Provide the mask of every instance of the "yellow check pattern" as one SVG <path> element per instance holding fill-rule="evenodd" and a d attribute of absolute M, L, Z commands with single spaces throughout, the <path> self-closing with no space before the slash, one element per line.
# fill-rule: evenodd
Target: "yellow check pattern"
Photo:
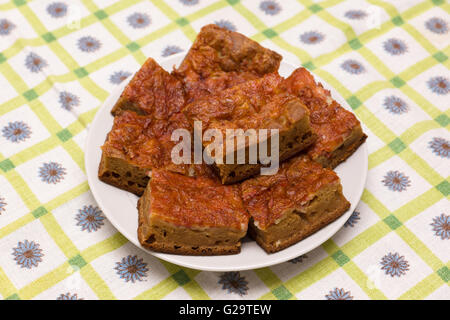
<path fill-rule="evenodd" d="M 327 0 L 321 1 L 207 0 L 57 1 L 0 1 L 0 135 L 0 252 L 0 299 L 45 299 L 68 298 L 101 299 L 259 299 L 405 299 L 448 298 L 450 222 L 448 209 L 449 181 L 449 118 L 448 101 L 450 89 L 450 5 L 442 0 L 388 2 L 379 0 L 355 1 Z M 188 50 L 202 24 L 217 23 L 236 30 L 279 52 L 291 63 L 304 66 L 325 80 L 342 94 L 363 124 L 369 136 L 369 175 L 362 199 L 351 219 L 337 235 L 307 255 L 273 267 L 237 273 L 212 273 L 186 269 L 154 258 L 135 248 L 104 219 L 90 230 L 82 215 L 98 213 L 84 174 L 84 141 L 88 127 L 99 107 L 118 83 L 133 72 L 150 56 L 158 60 L 172 53 Z M 57 167 L 44 169 L 49 162 L 57 163 Z M 131 265 L 140 272 L 129 272 Z"/>

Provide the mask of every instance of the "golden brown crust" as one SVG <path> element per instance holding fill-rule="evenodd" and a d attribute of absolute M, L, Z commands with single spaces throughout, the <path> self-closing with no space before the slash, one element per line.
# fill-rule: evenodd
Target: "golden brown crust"
<path fill-rule="evenodd" d="M 186 118 L 180 113 L 174 114 L 168 119 L 156 119 L 146 116 L 142 116 L 130 111 L 125 111 L 114 118 L 114 123 L 112 128 L 108 135 L 107 139 L 102 147 L 103 152 L 108 156 L 119 157 L 135 166 L 148 169 L 153 168 L 160 168 L 172 164 L 171 157 L 171 151 L 176 143 L 170 139 L 174 130 L 182 128 L 191 131 L 190 125 Z"/>
<path fill-rule="evenodd" d="M 154 59 L 148 58 L 126 87 L 110 113 L 117 115 L 126 110 L 134 111 L 139 114 L 150 116 L 155 119 L 168 119 L 172 115 L 180 111 L 185 102 L 185 96 L 183 83 L 163 69 Z"/>
<path fill-rule="evenodd" d="M 115 117 L 113 126 L 102 148 L 102 157 L 99 168 L 99 178 L 104 182 L 139 195 L 143 193 L 148 181 L 148 173 L 155 168 L 162 168 L 187 175 L 196 176 L 205 176 L 215 180 L 216 176 L 212 168 L 204 164 L 173 164 L 171 157 L 171 151 L 177 142 L 171 141 L 171 135 L 174 129 L 183 128 L 190 131 L 190 126 L 183 114 L 179 113 L 171 116 L 168 120 L 153 119 L 147 116 L 142 116 L 130 111 L 124 111 Z"/>
<path fill-rule="evenodd" d="M 319 164 L 310 160 L 307 156 L 301 155 L 293 158 L 283 163 L 275 175 L 259 176 L 245 181 L 241 183 L 242 196 L 247 209 L 260 229 L 265 229 L 281 218 L 287 211 L 293 209 L 300 210 L 306 210 L 306 207 L 323 188 L 329 185 L 340 185 L 339 178 L 332 170 L 324 168 Z"/>
<path fill-rule="evenodd" d="M 285 80 L 284 84 L 289 92 L 299 97 L 310 110 L 311 127 L 318 136 L 317 141 L 308 150 L 308 155 L 314 160 L 328 167 L 333 168 L 348 158 L 365 140 L 366 136 L 362 131 L 360 123 L 353 113 L 340 106 L 336 101 L 332 99 L 329 91 L 324 89 L 320 83 L 316 83 L 312 75 L 304 68 L 298 68 Z"/>
<path fill-rule="evenodd" d="M 173 74 L 184 82 L 189 102 L 211 93 L 218 92 L 222 90 L 259 77 L 265 74 L 277 71 L 282 57 L 277 53 L 263 47 L 256 42 L 241 34 L 211 24 L 203 27 L 197 36 L 194 43 L 181 64 L 178 68 L 174 70 Z"/>
<path fill-rule="evenodd" d="M 161 252 L 180 254 L 203 255 L 234 254 L 240 252 L 240 239 L 246 235 L 248 220 L 248 215 L 243 206 L 237 186 L 222 186 L 216 181 L 205 178 L 192 178 L 183 176 L 163 170 L 153 170 L 152 179 L 144 194 L 138 202 L 139 220 L 138 237 L 140 242 L 144 247 Z"/>
<path fill-rule="evenodd" d="M 151 200 L 151 216 L 156 216 L 166 221 L 179 226 L 190 227 L 224 227 L 242 230 L 248 221 L 248 216 L 242 202 L 240 195 L 238 186 L 225 186 L 216 180 L 203 177 L 188 177 L 164 170 L 153 170 L 150 184 L 151 192 L 150 196 Z"/>
<path fill-rule="evenodd" d="M 156 119 L 166 119 L 180 111 L 186 102 L 233 86 L 258 77 L 268 73 L 277 71 L 282 57 L 275 52 L 265 48 L 241 34 L 224 29 L 214 25 L 208 25 L 203 27 L 179 68 L 173 71 L 173 75 L 164 70 L 154 59 L 148 58 L 137 73 L 133 77 L 122 93 L 112 110 L 112 115 L 117 115 L 125 110 L 133 111 L 139 114 L 151 116 Z"/>
<path fill-rule="evenodd" d="M 301 122 L 286 133 L 281 135 L 279 161 L 280 163 L 299 153 L 302 150 L 314 143 L 316 139 L 316 135 L 310 131 L 305 131 Z M 238 182 L 242 180 L 259 174 L 262 167 L 268 167 L 260 164 L 248 164 L 248 158 L 246 164 L 213 164 L 223 184 L 230 184 Z M 249 147 L 246 147 L 245 152 L 248 156 L 249 151 Z M 307 132 L 300 136 L 297 134 L 302 132 Z"/>
<path fill-rule="evenodd" d="M 350 207 L 350 203 L 341 194 L 336 194 L 335 198 L 326 203 L 327 207 L 315 217 L 308 218 L 308 217 L 298 212 L 293 212 L 281 222 L 277 226 L 273 226 L 264 231 L 259 230 L 253 223 L 250 223 L 249 228 L 249 234 L 266 252 L 271 253 L 277 252 L 290 246 L 306 238 L 342 216 Z M 269 240 L 274 238 L 278 240 L 272 241 Z"/>
<path fill-rule="evenodd" d="M 226 137 L 228 129 L 241 129 L 242 133 L 254 128 L 256 136 L 260 138 L 258 129 L 277 129 L 279 133 L 279 159 L 282 161 L 311 145 L 315 140 L 316 136 L 312 132 L 309 119 L 309 111 L 298 98 L 287 92 L 283 86 L 283 78 L 273 73 L 256 80 L 252 80 L 245 83 L 195 101 L 184 108 L 183 113 L 192 121 L 202 121 L 203 131 L 214 130 L 222 133 L 222 137 Z M 217 147 L 222 150 L 222 156 L 215 156 L 214 161 L 223 183 L 231 183 L 239 181 L 258 173 L 261 164 L 258 157 L 258 164 L 249 164 L 248 155 L 250 144 L 248 140 L 241 147 L 236 146 L 237 139 L 230 140 L 234 144 L 233 153 L 227 154 L 227 140 Z M 237 158 L 237 149 L 244 149 L 247 158 L 244 164 L 235 164 L 226 163 L 227 157 Z M 211 142 L 205 140 L 202 145 L 207 148 Z M 259 144 L 256 140 L 253 144 Z"/>
<path fill-rule="evenodd" d="M 220 255 L 235 254 L 240 252 L 241 245 L 240 240 L 246 233 L 242 232 L 231 231 L 225 228 L 206 228 L 201 229 L 178 227 L 159 219 L 154 219 L 149 223 L 145 218 L 147 210 L 144 205 L 148 198 L 141 197 L 138 202 L 139 221 L 138 234 L 138 238 L 142 246 L 148 249 L 159 252 L 186 255 Z"/>
<path fill-rule="evenodd" d="M 358 149 L 360 145 L 364 143 L 367 137 L 362 131 L 361 125 L 355 126 L 351 132 L 339 147 L 336 148 L 329 156 L 325 155 L 317 155 L 314 157 L 312 157 L 315 162 L 321 163 L 325 167 L 334 168 L 338 165 L 343 162 L 349 157 Z"/>
<path fill-rule="evenodd" d="M 331 170 L 324 168 L 319 164 L 310 160 L 308 156 L 304 155 L 294 158 L 284 163 L 276 175 L 270 176 L 262 176 L 245 181 L 241 184 L 242 196 L 246 207 L 251 216 L 250 233 L 267 252 L 275 252 L 285 248 L 305 238 L 340 216 L 351 206 L 342 193 L 342 187 L 336 174 Z"/>
<path fill-rule="evenodd" d="M 296 97 L 280 87 L 283 82 L 283 78 L 273 72 L 259 79 L 250 81 L 216 93 L 195 101 L 189 104 L 183 108 L 183 112 L 189 119 L 203 121 L 203 129 L 217 128 L 222 131 L 228 128 L 234 128 L 247 129 L 254 128 L 283 129 L 308 115 L 309 111 Z"/>
<path fill-rule="evenodd" d="M 185 67 L 192 68 L 204 78 L 209 76 L 217 71 L 246 71 L 251 72 L 260 76 L 277 70 L 282 58 L 279 54 L 269 49 L 263 47 L 258 43 L 239 33 L 222 28 L 214 24 L 210 24 L 203 27 L 197 36 L 195 41 L 187 55 L 177 71 L 185 70 Z M 205 51 L 214 50 L 215 52 L 211 56 L 207 55 L 203 55 L 204 60 L 198 60 L 197 57 L 192 57 L 199 51 Z"/>

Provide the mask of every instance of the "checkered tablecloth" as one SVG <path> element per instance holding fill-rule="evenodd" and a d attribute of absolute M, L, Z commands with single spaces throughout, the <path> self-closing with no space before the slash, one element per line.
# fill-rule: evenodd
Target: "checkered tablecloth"
<path fill-rule="evenodd" d="M 450 104 L 450 4 L 444 0 L 359 1 L 233 0 L 169 0 L 165 1 L 63 0 L 0 0 L 0 298 L 7 299 L 397 299 L 450 298 L 450 210 L 448 201 L 450 166 L 449 108 Z M 159 260 L 135 247 L 111 226 L 90 193 L 84 166 L 84 144 L 89 125 L 99 107 L 113 89 L 150 57 L 160 60 L 171 54 L 188 50 L 199 29 L 207 23 L 214 23 L 242 33 L 282 54 L 286 61 L 304 66 L 325 80 L 343 95 L 363 124 L 370 154 L 368 178 L 361 202 L 344 227 L 331 239 L 315 250 L 283 264 L 251 271 L 218 273 L 190 270 Z"/>

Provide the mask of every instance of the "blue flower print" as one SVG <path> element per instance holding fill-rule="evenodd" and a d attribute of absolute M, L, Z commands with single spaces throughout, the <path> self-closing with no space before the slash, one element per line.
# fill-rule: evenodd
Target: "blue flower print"
<path fill-rule="evenodd" d="M 27 140 L 31 135 L 31 129 L 27 124 L 22 121 L 16 121 L 12 122 L 9 122 L 7 126 L 3 127 L 2 132 L 2 134 L 5 138 L 14 143 L 18 143 Z"/>
<path fill-rule="evenodd" d="M 341 64 L 341 68 L 351 74 L 358 75 L 365 72 L 366 71 L 364 66 L 356 60 L 350 59 L 345 61 Z"/>
<path fill-rule="evenodd" d="M 227 272 L 225 273 L 221 274 L 219 282 L 217 283 L 222 284 L 222 289 L 228 291 L 228 293 L 233 293 L 238 294 L 241 296 L 246 295 L 248 290 L 249 290 L 248 285 L 247 287 L 248 283 L 245 279 L 245 277 L 241 277 L 240 273 L 238 272 Z"/>
<path fill-rule="evenodd" d="M 435 17 L 426 21 L 425 25 L 428 30 L 434 33 L 439 34 L 444 34 L 448 33 L 449 27 L 448 29 L 448 25 L 446 21 L 440 18 Z"/>
<path fill-rule="evenodd" d="M 138 29 L 147 27 L 151 22 L 151 21 L 150 17 L 146 14 L 144 13 L 140 13 L 136 12 L 128 17 L 127 20 L 130 26 L 134 28 L 134 29 Z"/>
<path fill-rule="evenodd" d="M 386 51 L 390 54 L 395 56 L 404 54 L 407 50 L 407 46 L 403 40 L 397 39 L 393 38 L 389 39 L 383 43 L 384 50 Z"/>
<path fill-rule="evenodd" d="M 353 300 L 353 296 L 351 296 L 351 292 L 350 291 L 346 291 L 342 288 L 337 288 L 338 287 L 335 288 L 328 293 L 330 294 L 325 295 L 325 298 L 328 300 Z"/>
<path fill-rule="evenodd" d="M 435 216 L 437 217 L 433 218 L 433 223 L 429 224 L 433 227 L 433 231 L 435 232 L 435 236 L 439 237 L 443 240 L 449 240 L 450 238 L 450 215 L 446 215 L 443 213 L 439 216 Z"/>
<path fill-rule="evenodd" d="M 38 267 L 39 262 L 42 262 L 42 258 L 44 255 L 39 247 L 40 247 L 38 243 L 31 241 L 26 240 L 23 242 L 19 242 L 17 247 L 13 248 L 13 253 L 11 254 L 15 257 L 14 259 L 18 265 L 19 265 L 23 268 L 31 269 L 33 267 Z"/>
<path fill-rule="evenodd" d="M 449 93 L 450 91 L 450 82 L 448 79 L 441 76 L 431 77 L 427 82 L 427 84 L 430 90 L 434 93 L 440 95 L 445 95 Z"/>
<path fill-rule="evenodd" d="M 7 210 L 5 209 L 7 204 L 5 199 L 4 198 L 0 196 L 0 215 L 4 212 Z"/>
<path fill-rule="evenodd" d="M 301 263 L 306 259 L 309 257 L 305 254 L 301 255 L 293 259 L 287 261 L 293 264 Z"/>
<path fill-rule="evenodd" d="M 199 0 L 178 0 L 184 5 L 189 6 L 193 6 L 199 3 Z"/>
<path fill-rule="evenodd" d="M 344 16 L 349 19 L 354 20 L 361 20 L 367 17 L 367 13 L 361 10 L 350 10 L 346 12 L 345 12 Z"/>
<path fill-rule="evenodd" d="M 360 219 L 360 213 L 358 211 L 354 211 L 347 221 L 345 222 L 344 227 L 353 227 L 357 224 Z"/>
<path fill-rule="evenodd" d="M 409 269 L 409 264 L 405 259 L 402 255 L 401 257 L 398 253 L 391 254 L 393 253 L 389 253 L 383 257 L 381 261 L 382 268 L 381 269 L 385 271 L 386 275 L 390 275 L 392 277 L 399 277 L 405 274 Z"/>
<path fill-rule="evenodd" d="M 222 19 L 214 22 L 216 25 L 222 28 L 232 31 L 236 31 L 237 29 L 235 25 L 231 22 L 227 20 Z"/>
<path fill-rule="evenodd" d="M 429 148 L 431 148 L 434 154 L 444 158 L 450 158 L 450 141 L 447 140 L 443 138 L 438 137 L 434 137 L 429 143 Z"/>
<path fill-rule="evenodd" d="M 66 175 L 66 169 L 62 167 L 59 163 L 54 162 L 50 162 L 48 163 L 44 163 L 39 169 L 39 176 L 43 182 L 45 182 L 48 184 L 56 184 L 60 182 L 60 181 L 64 179 L 64 175 Z"/>
<path fill-rule="evenodd" d="M 59 296 L 58 296 L 56 300 L 85 300 L 82 298 L 78 298 L 78 296 L 77 294 L 65 293 L 67 294 L 62 294 Z"/>
<path fill-rule="evenodd" d="M 81 37 L 78 41 L 78 47 L 81 51 L 85 52 L 90 53 L 97 51 L 101 46 L 101 42 L 98 40 L 90 36 L 83 36 L 85 37 Z"/>
<path fill-rule="evenodd" d="M 130 282 L 134 283 L 137 281 L 143 281 L 144 278 L 147 277 L 147 273 L 149 269 L 147 267 L 147 263 L 143 262 L 143 258 L 139 259 L 136 255 L 134 256 L 128 255 L 130 256 L 122 258 L 121 262 L 116 262 L 116 267 L 113 269 L 117 270 L 117 274 L 121 277 L 120 278 L 125 280 L 125 282 Z"/>
<path fill-rule="evenodd" d="M 175 45 L 168 45 L 168 46 L 164 48 L 161 55 L 164 57 L 165 57 L 178 53 L 182 52 L 184 50 L 179 47 Z"/>
<path fill-rule="evenodd" d="M 34 73 L 40 72 L 43 68 L 47 67 L 48 65 L 47 61 L 38 55 L 32 52 L 30 53 L 29 53 L 25 59 L 25 65 L 27 69 Z"/>
<path fill-rule="evenodd" d="M 277 15 L 281 10 L 281 6 L 275 1 L 269 0 L 265 0 L 267 1 L 262 1 L 260 4 L 260 8 L 265 14 L 270 15 Z"/>
<path fill-rule="evenodd" d="M 400 114 L 405 113 L 409 110 L 408 106 L 405 101 L 404 101 L 400 98 L 393 95 L 392 96 L 386 97 L 383 104 L 385 108 L 389 111 L 394 114 Z"/>
<path fill-rule="evenodd" d="M 78 221 L 77 226 L 81 226 L 81 230 L 90 232 L 94 231 L 94 232 L 101 228 L 104 224 L 103 220 L 106 220 L 101 210 L 97 207 L 91 205 L 85 206 L 77 211 L 80 212 L 76 215 L 75 219 Z"/>
<path fill-rule="evenodd" d="M 47 11 L 50 16 L 54 18 L 60 18 L 66 16 L 68 9 L 67 5 L 65 3 L 59 2 L 55 2 L 47 6 Z"/>
<path fill-rule="evenodd" d="M 12 30 L 16 27 L 12 22 L 6 19 L 0 19 L 0 36 L 6 36 L 10 34 Z"/>
<path fill-rule="evenodd" d="M 122 71 L 117 71 L 112 74 L 109 79 L 110 82 L 117 85 L 121 83 L 128 78 L 131 74 L 131 72 L 120 70 Z"/>
<path fill-rule="evenodd" d="M 309 31 L 300 35 L 300 41 L 306 44 L 317 44 L 323 41 L 325 37 L 323 34 L 316 31 Z"/>
<path fill-rule="evenodd" d="M 62 91 L 59 95 L 59 102 L 62 108 L 66 110 L 71 111 L 73 107 L 79 106 L 80 102 L 80 99 L 75 95 L 66 91 Z"/>
<path fill-rule="evenodd" d="M 409 177 L 402 173 L 398 171 L 390 171 L 384 176 L 384 180 L 382 180 L 383 184 L 388 187 L 391 191 L 401 192 L 404 191 L 410 186 L 411 182 L 409 179 Z"/>

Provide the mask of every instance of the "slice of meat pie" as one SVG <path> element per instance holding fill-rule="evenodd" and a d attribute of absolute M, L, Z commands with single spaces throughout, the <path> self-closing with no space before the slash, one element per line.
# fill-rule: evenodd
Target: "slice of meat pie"
<path fill-rule="evenodd" d="M 244 181 L 241 185 L 241 190 L 244 203 L 251 217 L 249 233 L 265 251 L 269 253 L 276 252 L 294 244 L 312 234 L 338 218 L 351 206 L 343 195 L 339 177 L 332 170 L 324 168 L 318 163 L 310 160 L 308 156 L 302 155 L 293 158 L 282 164 L 277 174 L 270 176 L 260 176 Z"/>
<path fill-rule="evenodd" d="M 332 98 L 329 91 L 324 89 L 320 83 L 316 83 L 312 75 L 304 68 L 298 68 L 285 80 L 285 84 L 289 92 L 298 97 L 307 106 L 310 111 L 310 115 L 311 127 L 318 137 L 316 142 L 308 149 L 308 155 L 314 160 L 326 167 L 334 168 L 354 153 L 367 137 L 362 130 L 360 122 L 353 113 L 345 109 L 337 102 Z"/>
<path fill-rule="evenodd" d="M 238 186 L 223 186 L 216 180 L 203 177 L 189 177 L 164 170 L 153 170 L 151 180 L 144 194 L 138 202 L 139 219 L 138 238 L 143 247 L 160 252 L 189 255 L 214 255 L 235 254 L 240 252 L 242 238 L 246 235 L 249 218 L 241 199 Z"/>

